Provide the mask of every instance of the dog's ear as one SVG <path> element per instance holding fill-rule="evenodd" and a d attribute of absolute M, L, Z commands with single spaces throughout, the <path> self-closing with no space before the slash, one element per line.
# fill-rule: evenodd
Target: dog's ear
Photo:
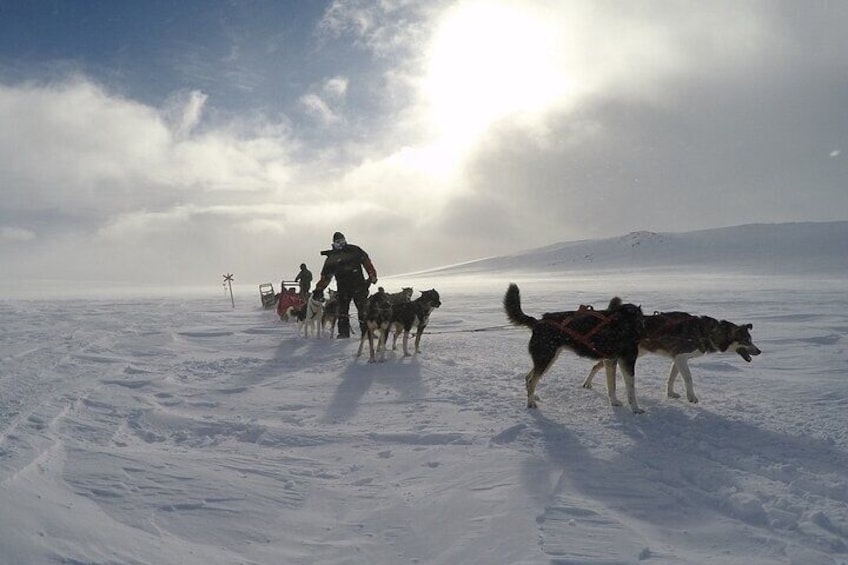
<path fill-rule="evenodd" d="M 748 329 L 749 331 L 752 330 L 753 326 L 751 323 L 749 323 L 744 326 L 744 327 Z"/>

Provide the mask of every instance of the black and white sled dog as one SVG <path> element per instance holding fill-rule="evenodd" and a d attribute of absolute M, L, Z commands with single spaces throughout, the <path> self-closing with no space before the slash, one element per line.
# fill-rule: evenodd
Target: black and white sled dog
<path fill-rule="evenodd" d="M 674 384 L 678 373 L 683 377 L 688 401 L 694 403 L 699 402 L 694 392 L 692 378 L 688 363 L 689 359 L 716 352 L 735 352 L 747 362 L 751 362 L 753 356 L 759 355 L 762 351 L 753 343 L 751 335 L 752 324 L 739 325 L 725 320 L 720 320 L 707 316 L 698 316 L 683 312 L 658 312 L 645 318 L 645 333 L 639 343 L 639 354 L 652 353 L 671 358 L 672 362 L 667 383 L 667 397 L 680 399 L 680 395 L 674 392 Z M 593 378 L 603 364 L 602 360 L 594 365 L 583 384 L 583 388 L 591 388 Z"/>
<path fill-rule="evenodd" d="M 611 406 L 621 406 L 615 394 L 615 364 L 621 367 L 626 386 L 629 405 L 634 413 L 643 413 L 637 402 L 635 392 L 635 364 L 638 354 L 638 345 L 644 331 L 644 317 L 640 306 L 624 303 L 617 297 L 613 298 L 606 310 L 596 310 L 586 305 L 578 310 L 543 314 L 540 320 L 526 314 L 522 310 L 518 285 L 511 283 L 508 288 L 503 300 L 504 309 L 511 324 L 529 327 L 532 331 L 528 347 L 534 365 L 525 378 L 528 408 L 536 408 L 538 398 L 535 391 L 538 382 L 564 347 L 581 356 L 603 361 L 607 368 L 607 381 Z"/>
<path fill-rule="evenodd" d="M 323 332 L 323 328 L 322 319 L 324 307 L 324 301 L 323 294 L 312 293 L 307 300 L 303 312 L 303 317 L 298 316 L 300 325 L 298 330 L 303 332 L 304 337 L 309 337 L 310 333 L 321 339 Z"/>
<path fill-rule="evenodd" d="M 411 356 L 408 349 L 408 340 L 411 329 L 415 326 L 416 330 L 414 345 L 414 353 L 419 353 L 421 336 L 429 322 L 429 318 L 433 310 L 441 306 L 440 295 L 435 289 L 421 291 L 420 296 L 414 300 L 393 305 L 391 311 L 391 318 L 387 334 L 394 328 L 392 347 L 394 351 L 397 347 L 397 341 L 400 333 L 403 332 L 403 351 L 405 357 Z"/>
<path fill-rule="evenodd" d="M 388 295 L 381 286 L 378 291 L 367 299 L 364 316 L 365 327 L 361 333 L 360 342 L 357 356 L 362 356 L 365 340 L 368 340 L 370 354 L 368 362 L 376 362 L 374 342 L 375 338 L 377 342 L 376 351 L 380 353 L 380 361 L 384 361 L 388 329 L 392 313 L 392 306 Z"/>

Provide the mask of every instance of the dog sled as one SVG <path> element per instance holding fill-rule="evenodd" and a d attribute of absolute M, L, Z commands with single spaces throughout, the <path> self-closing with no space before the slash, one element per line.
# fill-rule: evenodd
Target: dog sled
<path fill-rule="evenodd" d="M 273 284 L 269 282 L 260 284 L 259 287 L 260 298 L 263 308 L 270 309 L 276 306 L 277 302 L 277 295 L 274 290 Z"/>
<path fill-rule="evenodd" d="M 301 308 L 306 304 L 306 299 L 299 294 L 297 283 L 293 281 L 284 281 L 281 282 L 281 291 L 276 302 L 276 311 L 282 320 L 288 320 L 291 314 Z"/>

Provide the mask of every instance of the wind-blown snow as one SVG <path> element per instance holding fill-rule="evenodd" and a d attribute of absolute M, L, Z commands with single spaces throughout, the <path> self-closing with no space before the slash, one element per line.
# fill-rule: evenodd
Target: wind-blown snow
<path fill-rule="evenodd" d="M 789 247 L 797 224 L 678 234 L 635 234 L 612 240 L 566 244 L 476 266 L 380 280 L 389 291 L 408 284 L 441 290 L 443 307 L 434 312 L 419 355 L 405 359 L 390 351 L 386 363 L 370 364 L 353 356 L 359 341 L 305 339 L 260 305 L 256 289 L 238 292 L 234 310 L 218 290 L 196 296 L 69 300 L 8 300 L 0 303 L 0 564 L 185 564 L 286 563 L 595 564 L 604 563 L 845 565 L 848 561 L 848 356 L 847 262 L 815 261 L 797 250 L 816 248 L 820 257 L 844 257 L 843 224 L 806 225 L 810 244 Z M 666 359 L 647 356 L 637 362 L 637 393 L 645 415 L 608 405 L 602 378 L 591 391 L 579 387 L 592 363 L 565 351 L 539 384 L 540 408 L 526 410 L 523 377 L 530 367 L 527 329 L 507 327 L 500 303 L 508 280 L 518 280 L 526 313 L 606 303 L 614 293 L 648 311 L 679 309 L 753 325 L 754 340 L 764 353 L 748 364 L 732 353 L 691 361 L 699 404 L 665 398 Z M 619 250 L 596 273 L 590 264 L 554 272 L 540 257 L 567 265 L 573 249 L 604 256 L 612 244 Z M 646 270 L 639 250 L 662 245 L 666 262 Z M 691 268 L 691 246 L 720 251 L 702 254 L 696 274 Z M 758 232 L 759 248 L 741 236 Z"/>

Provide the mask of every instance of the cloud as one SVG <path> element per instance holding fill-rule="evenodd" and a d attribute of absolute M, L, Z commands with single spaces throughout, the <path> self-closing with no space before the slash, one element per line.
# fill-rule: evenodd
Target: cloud
<path fill-rule="evenodd" d="M 290 155 L 292 148 L 285 136 L 268 128 L 255 128 L 246 136 L 240 136 L 236 124 L 227 124 L 195 134 L 205 99 L 202 94 L 194 92 L 184 95 L 182 108 L 175 110 L 174 99 L 169 100 L 162 111 L 113 94 L 85 79 L 74 78 L 66 82 L 46 85 L 0 86 L 0 116 L 9 127 L 0 132 L 0 166 L 10 192 L 6 196 L 6 206 L 21 209 L 56 207 L 65 210 L 82 209 L 98 211 L 104 216 L 141 207 L 158 209 L 188 200 L 204 200 L 222 187 L 235 191 L 252 191 L 279 187 L 287 182 L 294 168 Z"/>
<path fill-rule="evenodd" d="M 310 186 L 293 182 L 299 175 L 294 156 L 299 150 L 286 125 L 248 117 L 202 125 L 202 112 L 206 99 L 201 92 L 181 92 L 168 99 L 161 109 L 147 106 L 110 91 L 81 75 L 58 82 L 0 85 L 0 121 L 8 125 L 0 131 L 0 182 L 4 187 L 0 224 L 6 258 L 17 258 L 34 270 L 41 268 L 92 273 L 116 264 L 102 258 L 125 252 L 146 256 L 145 248 L 157 248 L 160 255 L 183 254 L 187 271 L 202 264 L 212 246 L 208 242 L 226 240 L 214 235 L 246 214 L 254 214 L 245 223 L 264 221 L 282 223 L 285 217 L 276 216 L 272 204 L 284 197 L 288 203 L 306 201 Z M 27 258 L 7 245 L 29 243 Z M 114 276 L 133 275 L 133 267 L 117 271 Z M 69 261 L 89 264 L 79 269 L 68 266 Z M 204 230 L 209 238 L 195 235 Z M 59 247 L 67 253 L 55 256 Z M 66 248 L 62 242 L 76 242 Z"/>
<path fill-rule="evenodd" d="M 5 242 L 23 242 L 35 239 L 36 235 L 33 231 L 19 228 L 9 227 L 0 227 L 0 243 Z"/>
<path fill-rule="evenodd" d="M 204 93 L 196 90 L 171 93 L 159 112 L 162 118 L 172 131 L 176 139 L 186 139 L 201 121 L 203 108 L 209 96 Z"/>
<path fill-rule="evenodd" d="M 429 32 L 428 26 L 434 16 L 451 3 L 440 1 L 422 3 L 414 0 L 389 0 L 375 3 L 367 0 L 334 0 L 328 7 L 317 29 L 324 34 L 336 37 L 347 35 L 355 38 L 355 44 L 368 51 L 376 57 L 396 60 L 414 52 Z"/>
<path fill-rule="evenodd" d="M 343 116 L 345 103 L 345 97 L 348 85 L 348 79 L 341 77 L 333 77 L 325 81 L 318 91 L 305 94 L 300 98 L 300 102 L 305 109 L 306 113 L 314 118 L 324 127 L 340 123 L 344 120 Z"/>
<path fill-rule="evenodd" d="M 827 208 L 847 198 L 838 194 L 838 167 L 811 160 L 797 150 L 797 139 L 821 139 L 837 143 L 841 120 L 813 109 L 840 107 L 827 93 L 845 91 L 840 72 L 845 61 L 817 48 L 809 27 L 829 25 L 813 12 L 799 16 L 758 4 L 711 3 L 694 7 L 667 3 L 634 3 L 625 11 L 615 2 L 524 3 L 464 1 L 436 4 L 418 12 L 407 3 L 335 2 L 329 13 L 335 32 L 350 34 L 379 61 L 389 59 L 393 64 L 386 72 L 386 91 L 406 104 L 385 116 L 395 124 L 379 133 L 358 162 L 344 171 L 336 186 L 371 201 L 390 204 L 408 245 L 417 248 L 420 261 L 451 262 L 568 239 L 612 235 L 637 229 L 682 230 L 750 222 L 832 217 Z M 811 183 L 822 200 L 808 198 Z M 394 254 L 395 265 L 411 262 Z M 383 257 L 392 251 L 381 245 Z"/>
<path fill-rule="evenodd" d="M 130 88 L 113 90 L 82 74 L 48 82 L 0 84 L 0 160 L 2 253 L 34 272 L 49 265 L 107 276 L 149 276 L 150 265 L 163 265 L 197 279 L 226 270 L 275 280 L 285 265 L 318 261 L 332 231 L 340 230 L 370 251 L 382 273 L 419 269 L 568 240 L 640 230 L 684 230 L 757 221 L 837 219 L 848 206 L 840 153 L 848 123 L 844 111 L 848 44 L 841 31 L 848 9 L 839 5 L 798 11 L 776 4 L 715 2 L 697 6 L 649 2 L 579 2 L 468 0 L 441 2 L 334 0 L 316 26 L 321 67 L 312 70 L 295 95 L 269 114 L 267 107 L 224 112 L 208 91 L 181 84 L 158 106 L 138 102 Z M 232 72 L 249 53 L 240 49 L 229 62 Z"/>
<path fill-rule="evenodd" d="M 465 1 L 445 4 L 423 28 L 433 30 L 423 47 L 424 59 L 409 59 L 400 67 L 417 93 L 403 113 L 395 133 L 412 132 L 389 157 L 371 161 L 350 177 L 404 179 L 390 170 L 411 172 L 403 187 L 440 186 L 443 204 L 424 215 L 430 239 L 443 232 L 462 239 L 464 245 L 446 250 L 445 258 L 469 258 L 500 238 L 513 249 L 573 238 L 611 235 L 635 229 L 682 230 L 750 222 L 819 218 L 836 220 L 848 204 L 834 159 L 824 159 L 839 142 L 846 123 L 837 98 L 846 91 L 846 59 L 835 45 L 848 46 L 836 22 L 848 20 L 845 8 L 819 5 L 804 13 L 762 4 L 712 3 L 693 7 L 667 3 L 632 3 L 625 11 L 615 2 L 524 3 Z M 366 46 L 398 27 L 379 30 L 380 14 L 356 4 L 347 32 L 357 32 Z M 430 164 L 448 164 L 452 175 L 412 177 L 415 168 L 398 168 L 398 162 L 419 163 L 415 156 L 442 155 Z M 811 152 L 801 149 L 809 139 L 819 147 Z M 373 47 L 375 55 L 383 54 L 382 45 Z"/>

